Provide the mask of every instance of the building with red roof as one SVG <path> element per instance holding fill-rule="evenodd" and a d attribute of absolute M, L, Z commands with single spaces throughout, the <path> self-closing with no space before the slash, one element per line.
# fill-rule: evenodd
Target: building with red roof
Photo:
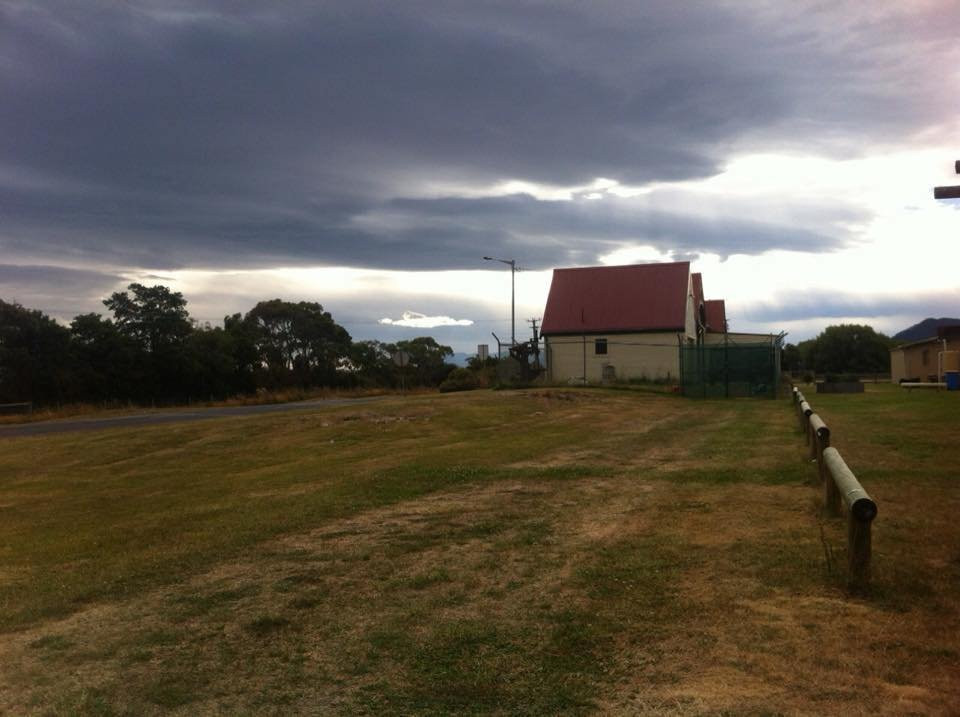
<path fill-rule="evenodd" d="M 704 300 L 702 274 L 690 272 L 689 261 L 633 265 L 555 269 L 543 318 L 541 333 L 545 341 L 547 376 L 550 381 L 591 382 L 635 378 L 674 380 L 679 378 L 679 349 L 681 345 L 722 340 L 727 328 L 724 300 Z"/>
<path fill-rule="evenodd" d="M 718 300 L 707 300 L 703 302 L 705 311 L 705 324 L 708 332 L 719 333 L 726 333 L 727 327 L 725 304 L 724 300 L 720 299 Z"/>

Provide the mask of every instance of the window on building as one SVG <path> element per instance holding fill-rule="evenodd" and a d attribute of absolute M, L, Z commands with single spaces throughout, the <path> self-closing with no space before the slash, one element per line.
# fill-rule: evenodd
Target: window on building
<path fill-rule="evenodd" d="M 922 365 L 925 366 L 929 365 L 929 350 L 924 349 L 922 352 Z"/>
<path fill-rule="evenodd" d="M 595 339 L 595 355 L 607 355 L 607 339 L 603 338 L 604 339 Z"/>

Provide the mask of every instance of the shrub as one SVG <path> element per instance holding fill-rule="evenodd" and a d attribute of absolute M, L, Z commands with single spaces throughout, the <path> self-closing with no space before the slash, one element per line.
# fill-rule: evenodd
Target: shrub
<path fill-rule="evenodd" d="M 439 388 L 440 392 L 449 392 L 471 390 L 476 389 L 480 387 L 480 382 L 476 373 L 465 368 L 456 368 L 440 383 Z"/>

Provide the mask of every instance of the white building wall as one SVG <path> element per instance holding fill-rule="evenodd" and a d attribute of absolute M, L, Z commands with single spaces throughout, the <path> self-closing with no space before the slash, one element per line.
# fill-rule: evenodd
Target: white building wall
<path fill-rule="evenodd" d="M 692 274 L 688 274 L 688 281 L 685 320 L 685 330 L 687 338 L 695 341 L 697 336 L 697 316 L 698 308 L 696 304 L 694 296 Z"/>
<path fill-rule="evenodd" d="M 548 380 L 555 382 L 582 382 L 586 374 L 586 383 L 598 383 L 604 379 L 604 366 L 612 367 L 616 380 L 635 378 L 679 380 L 679 340 L 684 334 L 675 332 L 657 332 L 653 333 L 608 334 L 589 334 L 585 336 L 550 336 L 545 338 L 548 367 Z M 596 354 L 596 339 L 607 339 L 607 354 Z"/>

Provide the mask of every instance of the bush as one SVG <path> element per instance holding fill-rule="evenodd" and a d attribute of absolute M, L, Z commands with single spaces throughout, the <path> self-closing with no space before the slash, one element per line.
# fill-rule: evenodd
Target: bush
<path fill-rule="evenodd" d="M 472 390 L 476 389 L 480 387 L 480 382 L 476 373 L 465 368 L 454 368 L 449 374 L 439 385 L 439 392 L 450 392 Z"/>
<path fill-rule="evenodd" d="M 830 383 L 842 383 L 859 382 L 859 376 L 856 374 L 835 374 L 829 373 L 825 375 L 825 382 Z"/>

